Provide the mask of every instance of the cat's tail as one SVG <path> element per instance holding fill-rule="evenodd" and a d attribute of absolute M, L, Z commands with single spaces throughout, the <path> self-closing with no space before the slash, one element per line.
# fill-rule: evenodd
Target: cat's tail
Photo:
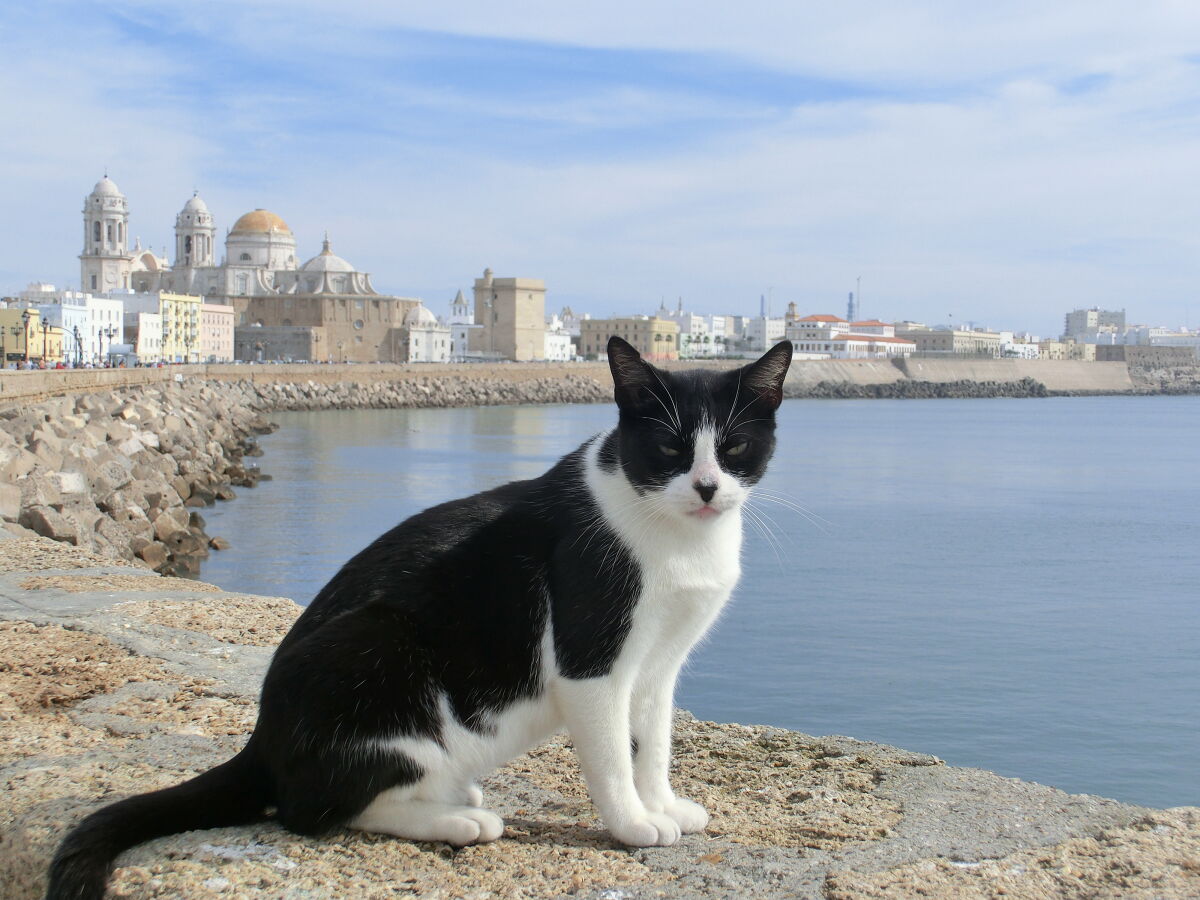
<path fill-rule="evenodd" d="M 46 900 L 102 900 L 111 864 L 120 852 L 153 838 L 189 830 L 246 824 L 265 819 L 268 805 L 272 802 L 267 775 L 257 761 L 251 746 L 247 745 L 235 758 L 180 785 L 128 798 L 103 808 L 85 818 L 62 842 L 50 866 Z"/>

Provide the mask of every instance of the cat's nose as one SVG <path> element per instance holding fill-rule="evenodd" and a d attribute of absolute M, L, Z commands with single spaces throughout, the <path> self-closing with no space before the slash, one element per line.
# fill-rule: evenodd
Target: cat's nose
<path fill-rule="evenodd" d="M 710 502 L 717 490 L 717 485 L 712 482 L 696 481 L 693 486 L 705 503 Z"/>

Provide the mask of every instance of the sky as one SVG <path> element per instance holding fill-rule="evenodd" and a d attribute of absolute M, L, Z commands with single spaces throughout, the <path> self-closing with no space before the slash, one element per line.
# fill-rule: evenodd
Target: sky
<path fill-rule="evenodd" d="M 437 4 L 400 2 L 54 2 L 0 5 L 0 178 L 0 295 L 37 280 L 78 287 L 82 200 L 106 171 L 129 199 L 131 233 L 155 249 L 172 246 L 174 217 L 196 189 L 214 212 L 220 236 L 246 210 L 269 208 L 292 226 L 302 259 L 320 252 L 322 235 L 382 292 L 421 297 L 438 314 L 482 272 L 546 279 L 548 312 L 566 305 L 599 316 L 654 311 L 662 301 L 702 313 L 756 314 L 763 295 L 777 316 L 794 300 L 800 313 L 843 313 L 857 283 L 862 317 L 976 325 L 1055 336 L 1071 308 L 1125 309 L 1129 322 L 1200 328 L 1200 4 L 1192 2 L 840 2 L 534 2 Z"/>

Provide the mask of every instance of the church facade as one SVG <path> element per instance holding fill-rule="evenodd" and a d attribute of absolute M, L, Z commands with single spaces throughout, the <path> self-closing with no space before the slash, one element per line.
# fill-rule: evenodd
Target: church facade
<path fill-rule="evenodd" d="M 327 234 L 320 254 L 300 263 L 295 234 L 278 214 L 258 208 L 239 217 L 224 237 L 224 256 L 218 259 L 217 223 L 203 199 L 195 192 L 175 217 L 174 262 L 128 241 L 129 201 L 106 174 L 84 201 L 84 248 L 80 256 L 83 291 L 149 294 L 164 292 L 201 297 L 204 303 L 233 306 L 235 327 L 307 330 L 306 335 L 293 335 L 308 348 L 308 360 L 346 362 L 403 361 L 410 338 L 404 329 L 410 312 L 421 305 L 418 299 L 383 295 L 375 290 L 370 277 L 333 252 Z"/>

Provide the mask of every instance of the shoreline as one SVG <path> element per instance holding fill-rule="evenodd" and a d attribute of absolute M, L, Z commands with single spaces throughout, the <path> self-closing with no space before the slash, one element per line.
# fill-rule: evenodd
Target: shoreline
<path fill-rule="evenodd" d="M 673 781 L 713 812 L 709 829 L 667 848 L 628 849 L 614 843 L 594 816 L 568 740 L 561 734 L 483 780 L 487 801 L 506 821 L 505 835 L 495 843 L 458 850 L 341 830 L 315 841 L 286 833 L 272 822 L 181 834 L 155 840 L 121 855 L 111 885 L 114 895 L 131 898 L 278 896 L 384 898 L 408 893 L 432 897 L 720 898 L 725 897 L 886 900 L 920 896 L 935 900 L 995 897 L 1185 898 L 1200 895 L 1200 808 L 1154 810 L 945 764 L 936 757 L 840 736 L 814 736 L 764 726 L 702 722 L 681 711 L 677 716 Z M 292 600 L 233 594 L 202 583 L 161 576 L 42 538 L 0 537 L 0 763 L 0 779 L 8 802 L 0 817 L 0 894 L 18 900 L 41 897 L 48 858 L 67 829 L 97 807 L 127 794 L 170 785 L 225 760 L 241 747 L 254 723 L 258 688 L 273 647 L 301 610 Z"/>

